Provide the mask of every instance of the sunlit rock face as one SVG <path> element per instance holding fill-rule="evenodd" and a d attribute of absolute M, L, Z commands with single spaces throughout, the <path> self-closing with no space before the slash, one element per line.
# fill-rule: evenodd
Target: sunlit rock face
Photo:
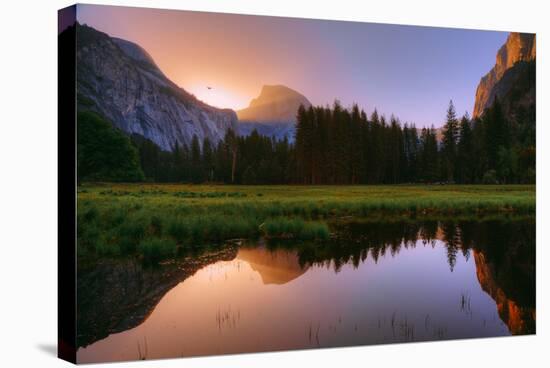
<path fill-rule="evenodd" d="M 298 108 L 302 103 L 306 108 L 311 105 L 307 98 L 302 95 L 298 92 L 292 89 L 282 85 L 265 85 L 262 89 L 260 95 L 252 100 L 247 108 L 237 111 L 238 116 L 240 121 L 252 121 L 266 123 L 284 122 L 295 121 Z"/>
<path fill-rule="evenodd" d="M 261 135 L 271 136 L 280 139 L 286 137 L 291 141 L 294 136 L 297 110 L 301 104 L 307 108 L 312 105 L 307 98 L 298 92 L 292 89 L 282 85 L 265 85 L 262 89 L 260 95 L 252 100 L 247 108 L 237 111 L 239 122 L 239 134 L 244 136 L 249 135 L 255 128 Z"/>
<path fill-rule="evenodd" d="M 510 33 L 506 42 L 497 53 L 495 66 L 482 78 L 477 88 L 474 108 L 473 117 L 479 117 L 487 107 L 491 105 L 497 95 L 499 99 L 503 99 L 516 82 L 521 72 L 511 70 L 523 64 L 520 62 L 529 62 L 535 60 L 536 56 L 536 38 L 535 34 L 518 33 Z M 533 95 L 534 93 L 534 81 L 533 83 Z"/>
<path fill-rule="evenodd" d="M 214 108 L 204 103 L 172 82 L 162 73 L 148 53 L 139 46 L 131 42 L 111 37 L 88 26 L 77 26 L 77 81 L 78 109 L 96 111 L 111 121 L 120 129 L 129 134 L 139 134 L 151 140 L 164 150 L 170 151 L 177 145 L 190 144 L 195 134 L 201 142 L 208 137 L 214 144 L 223 138 L 228 128 L 236 130 L 237 116 L 233 110 Z"/>
<path fill-rule="evenodd" d="M 493 266 L 487 262 L 483 253 L 477 251 L 473 251 L 476 267 L 476 272 L 478 280 L 483 290 L 491 296 L 495 300 L 499 315 L 502 320 L 508 327 L 510 331 L 513 335 L 531 334 L 535 332 L 535 327 L 536 315 L 535 308 L 527 306 L 521 306 L 519 302 L 510 298 L 497 282 L 497 276 Z"/>

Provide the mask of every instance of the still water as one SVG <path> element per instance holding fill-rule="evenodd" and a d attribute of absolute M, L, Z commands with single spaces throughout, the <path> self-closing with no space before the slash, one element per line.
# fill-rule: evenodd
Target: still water
<path fill-rule="evenodd" d="M 452 231 L 438 224 L 427 237 L 422 227 L 412 229 L 412 234 L 374 246 L 363 241 L 352 246 L 336 245 L 337 251 L 319 251 L 320 245 L 286 244 L 273 246 L 259 241 L 237 247 L 234 256 L 204 265 L 166 292 L 137 326 L 109 335 L 78 350 L 78 361 L 83 363 L 110 360 L 128 360 L 325 347 L 482 337 L 534 333 L 534 292 L 513 290 L 526 284 L 534 290 L 534 279 L 530 281 L 531 252 L 523 241 L 496 245 L 498 250 L 471 243 L 487 236 L 483 231 L 470 239 L 465 239 L 467 231 L 457 225 L 451 225 Z M 348 231 L 373 231 L 360 227 Z"/>

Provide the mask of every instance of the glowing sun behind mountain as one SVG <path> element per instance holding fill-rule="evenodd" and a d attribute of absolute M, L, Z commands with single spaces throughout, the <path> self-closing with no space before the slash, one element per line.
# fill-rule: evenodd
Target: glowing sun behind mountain
<path fill-rule="evenodd" d="M 197 83 L 189 88 L 190 92 L 194 94 L 200 100 L 210 105 L 220 108 L 228 108 L 236 110 L 246 107 L 249 101 L 249 97 L 242 95 L 231 89 L 221 86 L 215 84 L 211 85 L 207 83 Z"/>
<path fill-rule="evenodd" d="M 258 17 L 243 15 L 86 5 L 78 7 L 78 21 L 109 35 L 136 43 L 148 52 L 165 75 L 179 86 L 211 105 L 238 110 L 246 108 L 263 85 L 286 85 L 303 94 L 314 105 L 331 105 L 337 98 L 345 106 L 357 103 L 370 113 L 376 108 L 381 112 L 398 116 L 402 121 L 413 122 L 419 127 L 434 125 L 439 128 L 445 120 L 445 109 L 440 109 L 452 98 L 458 112 L 473 111 L 475 89 L 480 79 L 494 64 L 495 54 L 506 39 L 508 32 L 478 31 L 406 26 L 275 17 Z"/>

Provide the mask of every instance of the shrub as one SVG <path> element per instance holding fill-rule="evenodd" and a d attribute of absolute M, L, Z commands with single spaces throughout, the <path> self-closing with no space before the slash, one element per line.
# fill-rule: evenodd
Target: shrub
<path fill-rule="evenodd" d="M 150 226 L 151 226 L 151 230 L 154 235 L 160 236 L 162 233 L 162 227 L 163 229 L 162 221 L 160 217 L 155 215 L 151 217 Z"/>
<path fill-rule="evenodd" d="M 107 256 L 112 256 L 119 255 L 121 251 L 120 247 L 120 243 L 117 242 L 113 243 L 108 243 L 104 241 L 102 240 L 104 239 L 100 239 L 93 245 L 95 246 L 95 250 L 98 255 Z"/>
<path fill-rule="evenodd" d="M 305 240 L 313 240 L 317 239 L 324 240 L 328 239 L 330 234 L 328 226 L 324 223 L 320 222 L 310 222 L 306 223 L 299 235 L 299 238 Z"/>
<path fill-rule="evenodd" d="M 99 212 L 96 207 L 92 207 L 86 211 L 83 216 L 83 220 L 87 222 L 95 221 L 99 216 Z"/>
<path fill-rule="evenodd" d="M 124 133 L 115 128 L 113 124 L 98 114 L 88 111 L 78 112 L 77 121 L 78 128 L 77 141 L 77 165 L 78 181 L 87 180 L 118 181 L 140 181 L 144 179 L 144 175 L 141 169 L 138 152 Z"/>
<path fill-rule="evenodd" d="M 187 226 L 182 219 L 176 218 L 172 220 L 171 221 L 167 228 L 167 234 L 175 239 L 179 242 L 181 242 L 185 240 L 189 235 L 189 230 Z"/>
<path fill-rule="evenodd" d="M 145 235 L 146 230 L 147 226 L 146 222 L 142 219 L 131 218 L 133 219 L 129 219 L 119 227 L 118 234 L 120 238 L 125 238 L 130 240 L 139 242 Z"/>

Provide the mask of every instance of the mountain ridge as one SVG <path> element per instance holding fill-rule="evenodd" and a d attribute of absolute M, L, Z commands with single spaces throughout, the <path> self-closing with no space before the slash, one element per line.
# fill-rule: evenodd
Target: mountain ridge
<path fill-rule="evenodd" d="M 252 99 L 248 107 L 237 111 L 237 115 L 239 119 L 238 130 L 239 135 L 244 136 L 248 136 L 255 130 L 262 135 L 273 137 L 279 140 L 286 139 L 292 141 L 294 138 L 297 111 L 300 105 L 307 107 L 312 105 L 310 101 L 303 95 L 295 90 L 283 85 L 264 85 L 262 88 L 258 97 Z"/>
<path fill-rule="evenodd" d="M 301 104 L 307 107 L 311 106 L 311 102 L 303 95 L 295 90 L 283 85 L 264 85 L 261 90 L 260 95 L 252 100 L 247 108 L 243 109 L 237 111 L 237 115 L 240 121 L 251 121 L 261 123 L 288 122 L 295 121 L 298 108 Z"/>
<path fill-rule="evenodd" d="M 237 114 L 232 110 L 213 107 L 201 101 L 166 77 L 156 64 L 151 56 L 140 46 L 130 41 L 112 37 L 91 27 L 77 23 L 77 91 L 79 111 L 90 110 L 99 113 L 110 121 L 118 128 L 130 135 L 137 134 L 149 139 L 166 151 L 172 151 L 176 145 L 190 145 L 195 134 L 201 143 L 206 137 L 214 144 L 222 139 L 229 128 L 237 130 Z"/>

